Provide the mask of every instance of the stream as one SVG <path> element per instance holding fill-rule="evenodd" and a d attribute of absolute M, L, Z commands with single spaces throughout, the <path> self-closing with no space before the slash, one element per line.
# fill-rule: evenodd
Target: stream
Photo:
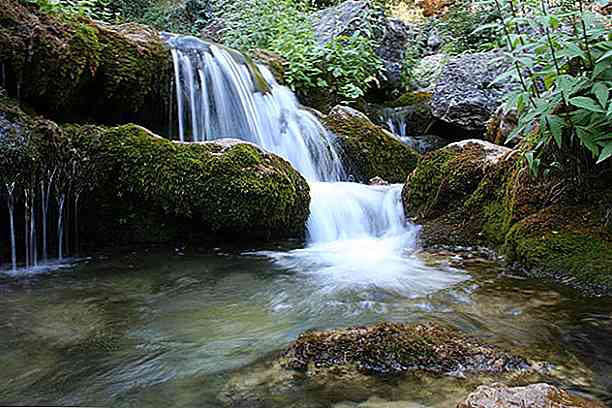
<path fill-rule="evenodd" d="M 432 321 L 452 325 L 487 341 L 550 364 L 549 373 L 541 379 L 612 402 L 612 304 L 596 299 L 585 299 L 538 282 L 503 276 L 503 267 L 469 252 L 433 254 L 419 251 L 405 255 L 405 263 L 415 267 L 393 268 L 399 260 L 379 261 L 380 273 L 368 280 L 354 261 L 368 257 L 357 245 L 341 259 L 329 248 L 302 249 L 297 243 L 286 243 L 267 248 L 220 248 L 175 255 L 168 249 L 143 249 L 94 258 L 72 268 L 14 278 L 3 274 L 0 278 L 0 347 L 4 365 L 0 373 L 0 403 L 8 405 L 199 407 L 224 406 L 222 395 L 227 383 L 257 370 L 257 363 L 271 359 L 301 333 L 312 328 L 320 329 L 368 324 L 384 320 L 405 322 Z M 390 394 L 386 389 L 351 390 L 335 395 L 297 388 L 280 401 L 269 400 L 262 406 L 329 407 L 378 400 L 405 401 L 401 406 L 452 407 L 478 384 L 468 378 L 408 376 L 396 382 Z"/>

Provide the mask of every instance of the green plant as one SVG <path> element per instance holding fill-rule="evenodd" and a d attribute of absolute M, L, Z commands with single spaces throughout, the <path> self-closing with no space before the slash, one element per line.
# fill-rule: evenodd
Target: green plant
<path fill-rule="evenodd" d="M 448 11 L 439 18 L 434 20 L 432 24 L 434 29 L 438 32 L 442 40 L 442 52 L 452 55 L 465 52 L 469 52 L 489 50 L 497 47 L 497 33 L 489 23 L 494 23 L 498 15 L 491 1 L 455 0 L 451 5 Z M 484 27 L 479 30 L 475 30 L 476 27 Z"/>
<path fill-rule="evenodd" d="M 61 13 L 87 16 L 93 19 L 109 22 L 113 22 L 118 18 L 119 12 L 113 9 L 113 0 L 21 0 L 27 4 L 34 4 L 38 6 L 43 13 Z"/>
<path fill-rule="evenodd" d="M 361 97 L 376 80 L 376 76 L 382 69 L 382 63 L 374 52 L 375 46 L 369 23 L 359 24 L 361 28 L 349 36 L 337 36 L 324 46 L 318 44 L 309 14 L 312 10 L 308 2 L 297 0 L 249 0 L 248 5 L 243 4 L 231 6 L 224 14 L 225 28 L 223 32 L 223 40 L 226 45 L 246 51 L 258 48 L 270 50 L 282 56 L 287 63 L 285 78 L 291 88 L 302 93 L 308 93 L 329 90 L 348 101 Z"/>
<path fill-rule="evenodd" d="M 496 7 L 501 18 L 499 27 L 506 42 L 505 57 L 512 62 L 515 69 L 501 76 L 497 81 L 506 81 L 512 77 L 521 87 L 506 98 L 505 109 L 516 109 L 519 118 L 517 127 L 511 132 L 508 140 L 527 134 L 532 148 L 526 154 L 526 159 L 533 174 L 538 174 L 544 166 L 548 172 L 555 167 L 569 172 L 569 177 L 582 184 L 598 165 L 610 160 L 612 153 L 612 101 L 610 94 L 612 86 L 612 36 L 610 32 L 610 18 L 588 10 L 582 0 L 569 7 L 565 2 L 550 5 L 547 0 L 539 0 L 537 6 L 516 0 L 496 0 Z"/>

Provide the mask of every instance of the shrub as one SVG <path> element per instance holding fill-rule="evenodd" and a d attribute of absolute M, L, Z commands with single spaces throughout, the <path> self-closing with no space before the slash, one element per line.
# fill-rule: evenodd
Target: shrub
<path fill-rule="evenodd" d="M 511 78 L 521 84 L 520 89 L 510 94 L 505 103 L 505 110 L 516 109 L 519 116 L 518 125 L 509 136 L 509 140 L 522 135 L 529 135 L 532 149 L 525 154 L 532 173 L 538 174 L 542 168 L 547 172 L 553 169 L 563 169 L 566 175 L 581 186 L 595 172 L 597 166 L 612 162 L 612 99 L 609 94 L 612 87 L 612 44 L 610 30 L 610 18 L 588 10 L 581 0 L 570 6 L 563 2 L 550 7 L 545 0 L 538 2 L 538 7 L 515 0 L 498 0 L 498 11 L 500 18 L 498 29 L 503 35 L 507 45 L 506 56 L 514 65 L 515 69 L 503 75 L 497 81 L 506 81 Z"/>
<path fill-rule="evenodd" d="M 348 101 L 361 97 L 376 80 L 376 76 L 382 69 L 382 63 L 374 52 L 375 46 L 368 26 L 350 36 L 338 36 L 323 47 L 317 43 L 309 14 L 312 10 L 309 4 L 298 0 L 250 0 L 248 5 L 236 4 L 226 11 L 223 17 L 226 26 L 223 32 L 223 40 L 226 45 L 246 51 L 258 48 L 266 49 L 278 53 L 287 61 L 286 80 L 291 88 L 302 93 L 325 91 L 330 90 Z"/>

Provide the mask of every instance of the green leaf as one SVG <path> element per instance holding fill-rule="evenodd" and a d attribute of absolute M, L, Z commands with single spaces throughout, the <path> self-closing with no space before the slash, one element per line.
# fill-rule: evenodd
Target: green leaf
<path fill-rule="evenodd" d="M 611 157 L 612 157 L 612 142 L 609 142 L 609 143 L 605 145 L 601 152 L 597 161 L 597 165 L 598 164 L 606 160 Z"/>
<path fill-rule="evenodd" d="M 608 51 L 595 62 L 598 63 L 599 63 L 611 57 L 612 57 L 612 50 L 610 50 Z"/>
<path fill-rule="evenodd" d="M 579 108 L 585 109 L 593 112 L 604 113 L 606 112 L 596 104 L 597 103 L 592 99 L 588 97 L 574 97 L 569 100 L 570 104 Z"/>
<path fill-rule="evenodd" d="M 558 147 L 561 148 L 562 146 L 562 138 L 563 128 L 565 124 L 564 120 L 558 116 L 554 115 L 546 115 L 542 117 L 541 125 L 545 125 L 551 133 Z"/>
<path fill-rule="evenodd" d="M 592 88 L 592 92 L 596 97 L 601 106 L 605 109 L 607 104 L 609 91 L 607 86 L 603 83 L 602 82 L 598 82 L 594 84 Z"/>

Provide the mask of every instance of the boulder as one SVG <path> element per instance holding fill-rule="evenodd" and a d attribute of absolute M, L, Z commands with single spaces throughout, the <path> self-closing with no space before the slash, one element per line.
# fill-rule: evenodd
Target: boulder
<path fill-rule="evenodd" d="M 449 141 L 439 136 L 433 135 L 424 135 L 420 136 L 401 138 L 403 142 L 416 151 L 422 154 L 425 154 L 437 150 L 446 146 L 449 144 Z"/>
<path fill-rule="evenodd" d="M 359 181 L 366 183 L 371 179 L 377 176 L 392 183 L 402 182 L 409 173 L 415 168 L 420 155 L 384 129 L 372 123 L 366 115 L 354 109 L 344 106 L 336 106 L 323 121 L 326 126 L 337 135 L 342 152 L 344 164 L 349 174 Z"/>
<path fill-rule="evenodd" d="M 420 237 L 425 245 L 479 245 L 496 249 L 516 271 L 530 277 L 543 278 L 572 286 L 588 294 L 612 294 L 612 218 L 612 195 L 610 174 L 603 174 L 582 196 L 558 190 L 567 183 L 562 174 L 552 173 L 534 178 L 516 151 L 481 140 L 468 140 L 453 144 L 425 155 L 407 179 L 402 194 L 405 213 L 423 226 Z"/>
<path fill-rule="evenodd" d="M 433 323 L 411 325 L 398 323 L 381 323 L 372 326 L 304 333 L 288 348 L 281 358 L 281 367 L 302 372 L 309 376 L 349 374 L 353 371 L 370 376 L 397 376 L 413 370 L 419 370 L 439 375 L 462 375 L 468 373 L 500 373 L 528 368 L 528 364 L 521 358 L 479 341 L 453 329 Z"/>
<path fill-rule="evenodd" d="M 240 239 L 302 236 L 309 211 L 309 188 L 302 176 L 286 161 L 251 144 L 236 140 L 224 139 L 212 142 L 194 143 L 181 143 L 164 139 L 141 127 L 132 124 L 116 127 L 71 125 L 59 126 L 52 122 L 26 115 L 13 103 L 0 103 L 0 176 L 1 194 L 5 194 L 5 184 L 17 181 L 17 197 L 24 197 L 22 192 L 31 181 L 36 186 L 53 170 L 55 175 L 53 191 L 66 192 L 70 201 L 79 193 L 79 223 L 83 243 L 162 242 L 177 240 L 197 240 L 238 235 Z"/>
<path fill-rule="evenodd" d="M 498 384 L 484 385 L 479 387 L 462 402 L 458 404 L 458 408 L 487 408 L 491 407 L 502 408 L 521 408 L 525 407 L 536 408 L 604 408 L 603 404 L 593 400 L 589 400 L 569 393 L 557 387 L 548 384 L 542 383 L 519 387 L 509 387 L 505 385 L 497 383 Z"/>
<path fill-rule="evenodd" d="M 511 153 L 511 149 L 477 139 L 452 143 L 442 149 L 426 154 L 413 173 L 409 175 L 402 194 L 406 213 L 421 220 L 432 218 L 452 211 L 456 205 L 461 206 L 464 199 L 475 191 L 487 173 L 501 161 Z"/>
<path fill-rule="evenodd" d="M 432 112 L 435 117 L 460 129 L 480 135 L 484 132 L 487 122 L 502 102 L 502 97 L 515 88 L 515 83 L 506 81 L 500 84 L 492 83 L 499 75 L 508 71 L 512 67 L 502 61 L 502 54 L 497 52 L 485 52 L 487 53 L 464 54 L 451 59 L 444 67 L 441 75 L 435 86 L 431 102 Z"/>
<path fill-rule="evenodd" d="M 410 40 L 414 39 L 415 35 L 412 27 L 400 20 L 385 17 L 382 10 L 374 9 L 368 2 L 355 0 L 348 0 L 336 6 L 325 9 L 314 14 L 312 18 L 315 31 L 315 35 L 319 45 L 323 46 L 331 41 L 336 37 L 342 35 L 351 35 L 356 32 L 371 31 L 374 39 L 379 46 L 375 51 L 382 61 L 386 70 L 383 82 L 384 87 L 396 88 L 400 86 L 400 79 L 405 47 Z"/>
<path fill-rule="evenodd" d="M 162 41 L 158 32 L 147 27 L 131 23 L 115 26 L 95 22 L 85 17 L 46 13 L 35 5 L 12 0 L 6 0 L 0 10 L 0 62 L 4 75 L 3 81 L 10 95 L 21 101 L 26 102 L 40 113 L 60 121 L 89 121 L 93 119 L 99 123 L 117 123 L 131 121 L 153 126 L 165 127 L 172 107 L 170 101 L 173 72 L 171 54 Z"/>

